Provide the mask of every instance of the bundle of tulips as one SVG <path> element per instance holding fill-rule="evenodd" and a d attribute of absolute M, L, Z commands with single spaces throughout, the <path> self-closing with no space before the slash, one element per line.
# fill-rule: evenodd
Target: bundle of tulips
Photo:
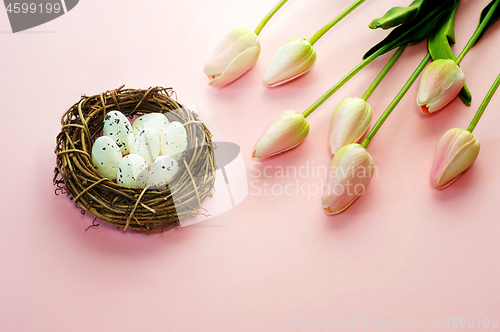
<path fill-rule="evenodd" d="M 363 56 L 363 60 L 322 96 L 303 112 L 288 110 L 281 113 L 271 122 L 254 147 L 252 157 L 264 158 L 279 154 L 298 146 L 308 136 L 309 126 L 306 118 L 359 71 L 382 54 L 397 49 L 385 66 L 360 98 L 347 98 L 335 107 L 332 115 L 328 143 L 333 158 L 322 197 L 323 209 L 329 214 L 337 214 L 349 207 L 365 190 L 373 175 L 374 161 L 366 149 L 381 126 L 422 72 L 416 100 L 423 114 L 427 114 L 439 111 L 459 96 L 468 107 L 471 103 L 471 95 L 465 83 L 465 75 L 459 65 L 466 54 L 492 24 L 500 18 L 500 0 L 492 0 L 482 11 L 477 29 L 457 58 L 449 45 L 454 43 L 454 23 L 460 0 L 415 0 L 407 7 L 393 7 L 383 16 L 374 20 L 369 24 L 370 28 L 393 29 L 386 38 L 372 48 Z M 443 189 L 451 184 L 472 165 L 479 152 L 479 142 L 472 132 L 500 83 L 500 74 L 489 90 L 467 130 L 456 128 L 448 130 L 438 143 L 431 173 L 431 182 L 436 188 Z M 221 43 L 205 66 L 205 70 L 212 86 L 223 86 L 237 79 L 254 65 L 260 52 L 260 46 L 257 35 L 272 16 L 287 0 L 283 0 L 267 15 L 254 32 L 244 29 L 233 30 Z M 277 53 L 264 79 L 265 86 L 281 85 L 302 75 L 310 69 L 317 57 L 312 45 L 335 24 L 361 4 L 365 0 L 358 0 L 320 30 L 309 39 L 294 36 Z M 366 136 L 371 123 L 372 112 L 367 100 L 386 74 L 404 51 L 408 44 L 427 38 L 428 52 L 410 77 Z"/>

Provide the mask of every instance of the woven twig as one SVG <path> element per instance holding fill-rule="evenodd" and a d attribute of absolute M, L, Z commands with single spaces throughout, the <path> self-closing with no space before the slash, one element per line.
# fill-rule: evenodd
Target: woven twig
<path fill-rule="evenodd" d="M 53 181 L 57 188 L 55 193 L 66 193 L 81 207 L 103 221 L 124 229 L 148 232 L 162 230 L 179 225 L 183 219 L 197 215 L 203 201 L 207 196 L 211 196 L 215 177 L 215 164 L 211 133 L 195 114 L 172 98 L 176 93 L 170 88 L 155 87 L 147 90 L 126 89 L 122 86 L 118 89 L 92 96 L 82 96 L 81 100 L 73 105 L 62 117 L 62 129 L 57 137 L 55 174 Z M 166 189 L 158 190 L 148 190 L 123 186 L 102 176 L 92 164 L 91 159 L 92 144 L 102 133 L 104 116 L 111 110 L 118 110 L 130 118 L 149 113 L 163 113 L 171 121 L 177 121 L 183 124 L 188 135 L 188 149 L 179 162 L 179 171 L 168 184 Z"/>

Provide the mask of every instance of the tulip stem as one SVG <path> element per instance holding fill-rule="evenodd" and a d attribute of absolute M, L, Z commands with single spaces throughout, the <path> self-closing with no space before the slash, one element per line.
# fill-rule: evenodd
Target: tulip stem
<path fill-rule="evenodd" d="M 456 64 L 459 65 L 459 64 L 470 49 L 475 43 L 482 33 L 485 28 L 489 22 L 498 5 L 500 2 L 500 0 L 496 0 L 496 1 L 489 10 L 488 12 L 481 23 L 476 29 L 474 33 L 462 51 L 459 55 L 456 60 Z"/>
<path fill-rule="evenodd" d="M 304 117 L 307 117 L 323 103 L 334 93 L 346 83 L 350 79 L 362 69 L 376 58 L 382 54 L 383 52 L 381 49 L 368 57 L 361 62 L 347 74 L 331 88 L 322 96 L 310 106 L 302 113 Z"/>
<path fill-rule="evenodd" d="M 309 40 L 311 45 L 313 45 L 330 29 L 360 5 L 367 0 L 357 0 L 336 17 L 324 26 L 313 35 Z"/>
<path fill-rule="evenodd" d="M 278 2 L 278 3 L 263 19 L 254 31 L 256 35 L 260 35 L 259 34 L 263 28 L 272 17 L 288 0 L 282 0 Z"/>
<path fill-rule="evenodd" d="M 362 143 L 362 147 L 366 149 L 366 148 L 370 143 L 373 138 L 381 126 L 405 94 L 414 82 L 431 58 L 430 54 L 428 53 L 399 92 L 378 120 Z"/>
<path fill-rule="evenodd" d="M 500 74 L 496 79 L 495 81 L 486 95 L 476 113 L 467 130 L 468 131 L 472 133 L 477 124 L 493 96 L 500 84 Z"/>
<path fill-rule="evenodd" d="M 408 44 L 403 44 L 391 58 L 384 67 L 372 83 L 368 88 L 361 98 L 365 100 L 366 101 L 370 96 L 391 68 L 401 55 L 405 49 L 407 45 Z"/>

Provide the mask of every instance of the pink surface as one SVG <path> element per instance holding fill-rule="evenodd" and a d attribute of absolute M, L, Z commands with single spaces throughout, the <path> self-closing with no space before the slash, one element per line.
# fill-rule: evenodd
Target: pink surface
<path fill-rule="evenodd" d="M 0 331 L 289 331 L 308 321 L 346 321 L 423 322 L 422 330 L 428 330 L 428 321 L 439 319 L 439 330 L 449 330 L 443 326 L 446 318 L 500 319 L 499 213 L 498 190 L 500 95 L 494 97 L 474 133 L 481 142 L 481 151 L 474 165 L 455 183 L 443 192 L 430 188 L 429 179 L 435 146 L 443 133 L 453 127 L 466 128 L 500 68 L 498 64 L 500 23 L 492 27 L 461 63 L 474 101 L 469 109 L 458 100 L 436 114 L 422 115 L 415 102 L 417 86 L 413 86 L 368 147 L 378 169 L 366 193 L 341 215 L 327 217 L 321 206 L 322 171 L 331 160 L 327 145 L 329 119 L 334 108 L 343 98 L 360 96 L 390 56 L 384 56 L 367 67 L 308 118 L 311 128 L 309 136 L 299 147 L 281 155 L 260 161 L 251 159 L 252 146 L 273 117 L 287 109 L 303 111 L 360 60 L 363 53 L 388 33 L 382 30 L 370 31 L 366 25 L 391 7 L 410 3 L 402 0 L 367 1 L 314 45 L 319 57 L 312 70 L 297 81 L 272 89 L 262 87 L 262 78 L 281 43 L 296 35 L 309 37 L 351 2 L 290 0 L 260 34 L 263 51 L 253 70 L 226 88 L 210 88 L 201 68 L 221 36 L 238 25 L 253 29 L 275 1 L 258 1 L 109 1 L 83 0 L 70 12 L 52 22 L 12 35 L 5 11 L 0 10 L 0 110 L 3 120 L 0 132 L 2 178 L 0 252 Z M 102 224 L 85 231 L 94 217 L 82 214 L 67 197 L 55 196 L 52 181 L 55 157 L 53 152 L 62 114 L 83 94 L 91 95 L 123 85 L 128 87 L 173 86 L 182 103 L 195 105 L 217 140 L 233 142 L 241 146 L 247 170 L 249 195 L 238 207 L 199 224 L 148 235 L 127 232 Z M 424 42 L 409 47 L 369 100 L 377 119 L 423 57 L 426 46 Z M 457 16 L 455 53 L 459 53 L 476 26 L 479 13 L 488 1 L 462 0 Z M 294 166 L 300 173 L 286 172 L 286 166 Z M 357 330 L 370 330 L 369 326 L 360 325 Z M 278 196 L 280 187 L 289 189 Z"/>

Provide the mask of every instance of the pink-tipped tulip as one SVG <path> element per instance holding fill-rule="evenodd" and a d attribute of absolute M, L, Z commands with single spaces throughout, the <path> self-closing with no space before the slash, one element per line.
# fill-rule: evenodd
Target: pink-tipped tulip
<path fill-rule="evenodd" d="M 219 44 L 210 57 L 204 67 L 204 71 L 210 80 L 209 85 L 215 87 L 219 87 L 224 86 L 234 81 L 254 66 L 259 56 L 261 48 L 258 37 L 254 32 L 244 28 L 236 28 L 229 33 Z"/>
<path fill-rule="evenodd" d="M 309 125 L 302 113 L 290 110 L 283 112 L 271 122 L 254 147 L 252 157 L 263 158 L 278 154 L 285 151 L 293 148 L 300 144 L 306 137 L 309 131 Z"/>
<path fill-rule="evenodd" d="M 465 76 L 461 68 L 451 59 L 437 59 L 428 65 L 423 72 L 420 82 L 417 98 L 417 103 L 423 113 L 426 114 L 435 112 L 439 110 L 455 99 L 465 84 Z"/>
<path fill-rule="evenodd" d="M 435 155 L 434 162 L 431 174 L 431 183 L 439 189 L 444 189 L 450 185 L 466 170 L 471 166 L 479 154 L 480 144 L 478 140 L 473 134 L 466 130 L 458 128 L 454 128 L 449 130 L 443 135 L 438 144 Z"/>
<path fill-rule="evenodd" d="M 308 40 L 301 37 L 293 37 L 286 42 L 278 51 L 273 60 L 264 78 L 264 84 L 270 87 L 272 87 L 280 85 L 290 81 L 306 73 L 313 65 L 316 59 L 316 53 Z"/>
<path fill-rule="evenodd" d="M 362 194 L 363 194 L 371 179 L 374 171 L 374 163 L 370 154 L 360 144 L 350 144 L 341 148 L 334 156 L 331 163 L 327 181 L 324 187 L 322 198 L 323 207 L 327 214 L 337 214 L 343 211 L 347 208 Z"/>
<path fill-rule="evenodd" d="M 374 163 L 370 154 L 360 144 L 350 144 L 341 148 L 335 155 L 332 160 L 330 167 L 327 181 L 324 187 L 322 199 L 323 207 L 327 214 L 338 214 L 346 209 L 362 194 L 363 194 L 371 179 L 374 171 Z"/>
<path fill-rule="evenodd" d="M 336 154 L 339 149 L 346 145 L 358 142 L 369 128 L 372 117 L 372 111 L 370 106 L 364 99 L 358 98 L 346 98 L 336 106 L 332 115 L 331 122 L 329 140 L 329 146 L 332 154 Z"/>

